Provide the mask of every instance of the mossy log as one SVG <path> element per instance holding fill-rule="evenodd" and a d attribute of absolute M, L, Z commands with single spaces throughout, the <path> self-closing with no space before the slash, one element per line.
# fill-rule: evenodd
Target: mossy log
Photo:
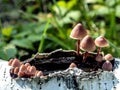
<path fill-rule="evenodd" d="M 10 66 L 8 66 L 8 62 L 6 61 L 0 60 L 0 90 L 119 90 L 120 88 L 120 59 L 116 59 L 112 61 L 113 67 L 113 71 L 103 71 L 101 68 L 102 62 L 96 69 L 97 63 L 93 56 L 96 54 L 88 54 L 90 55 L 89 58 L 86 59 L 86 63 L 81 62 L 82 58 L 81 56 L 76 56 L 76 52 L 74 51 L 68 51 L 58 50 L 50 53 L 44 53 L 35 55 L 33 58 L 25 61 L 23 63 L 29 62 L 32 65 L 36 66 L 37 68 L 38 69 L 43 71 L 45 76 L 29 78 L 15 78 L 11 77 L 10 72 Z M 75 68 L 68 68 L 71 62 L 72 62 L 76 63 L 77 67 Z M 94 61 L 88 61 L 92 59 Z M 91 71 L 91 68 L 92 69 L 94 70 Z M 86 66 L 87 70 L 85 69 Z M 90 70 L 88 70 L 89 69 L 90 67 Z"/>

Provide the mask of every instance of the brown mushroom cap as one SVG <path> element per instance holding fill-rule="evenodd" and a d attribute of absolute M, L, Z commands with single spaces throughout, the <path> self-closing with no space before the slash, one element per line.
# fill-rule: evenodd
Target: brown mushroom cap
<path fill-rule="evenodd" d="M 14 59 L 12 62 L 11 66 L 16 67 L 20 67 L 20 63 L 21 64 L 19 60 L 18 59 Z"/>
<path fill-rule="evenodd" d="M 110 61 L 114 59 L 112 55 L 110 54 L 108 54 L 104 56 L 104 59 Z"/>
<path fill-rule="evenodd" d="M 20 71 L 19 71 L 17 75 L 19 76 L 17 77 L 22 77 L 26 74 L 24 72 Z"/>
<path fill-rule="evenodd" d="M 69 67 L 70 68 L 74 68 L 78 66 L 74 63 L 71 63 Z"/>
<path fill-rule="evenodd" d="M 32 66 L 27 66 L 27 68 L 25 74 L 31 75 L 31 72 L 29 71 L 31 67 Z"/>
<path fill-rule="evenodd" d="M 31 66 L 29 69 L 30 74 L 34 75 L 36 72 L 36 67 L 35 66 Z"/>
<path fill-rule="evenodd" d="M 80 44 L 80 48 L 83 50 L 88 51 L 86 52 L 91 52 L 95 50 L 96 48 L 94 41 L 92 38 L 92 36 L 91 38 L 88 34 L 87 36 L 85 36 L 82 40 Z"/>
<path fill-rule="evenodd" d="M 99 54 L 99 55 L 96 56 L 95 60 L 99 62 L 102 62 L 103 58 L 103 56 Z"/>
<path fill-rule="evenodd" d="M 106 71 L 111 71 L 113 66 L 112 65 L 110 61 L 105 61 L 107 62 L 104 62 L 103 66 L 102 64 L 102 69 Z"/>
<path fill-rule="evenodd" d="M 87 31 L 86 31 L 81 23 L 79 23 L 73 28 L 72 32 L 71 30 L 70 38 L 79 40 L 86 36 L 87 35 Z"/>
<path fill-rule="evenodd" d="M 21 64 L 19 71 L 26 72 L 27 68 L 24 64 L 22 66 Z"/>
<path fill-rule="evenodd" d="M 8 63 L 9 66 L 11 66 L 14 59 L 10 59 Z"/>
<path fill-rule="evenodd" d="M 95 41 L 95 45 L 99 47 L 105 47 L 109 46 L 109 44 L 105 38 L 106 37 L 100 36 L 96 38 Z"/>
<path fill-rule="evenodd" d="M 25 63 L 25 65 L 26 67 L 31 66 L 29 63 Z"/>
<path fill-rule="evenodd" d="M 18 74 L 19 70 L 19 68 L 17 67 L 15 67 L 14 72 L 14 74 Z"/>
<path fill-rule="evenodd" d="M 28 66 L 27 69 L 29 71 L 31 67 L 32 66 Z"/>
<path fill-rule="evenodd" d="M 43 72 L 42 71 L 38 71 L 36 75 L 38 77 L 43 76 Z"/>

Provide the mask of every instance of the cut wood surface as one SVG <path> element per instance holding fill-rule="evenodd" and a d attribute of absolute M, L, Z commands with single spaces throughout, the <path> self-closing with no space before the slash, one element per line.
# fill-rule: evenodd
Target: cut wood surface
<path fill-rule="evenodd" d="M 115 59 L 115 63 L 114 67 L 115 67 L 113 71 L 101 71 L 101 70 L 89 72 L 85 72 L 80 69 L 77 68 L 71 69 L 70 68 L 62 71 L 58 71 L 50 74 L 46 76 L 39 78 L 31 78 L 33 79 L 25 78 L 14 78 L 16 79 L 11 78 L 9 71 L 10 70 L 10 66 L 8 66 L 8 62 L 1 60 L 0 61 L 0 90 L 120 90 L 120 59 Z"/>

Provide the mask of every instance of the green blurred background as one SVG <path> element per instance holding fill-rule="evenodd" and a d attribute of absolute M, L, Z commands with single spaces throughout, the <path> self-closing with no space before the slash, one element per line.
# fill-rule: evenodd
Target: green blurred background
<path fill-rule="evenodd" d="M 16 57 L 22 60 L 32 57 L 35 53 L 40 52 L 49 52 L 60 48 L 68 50 L 69 49 L 75 49 L 76 44 L 75 46 L 76 41 L 69 38 L 69 35 L 73 27 L 78 23 L 82 23 L 84 27 L 88 30 L 89 34 L 95 39 L 97 37 L 101 35 L 103 35 L 106 37 L 110 44 L 110 46 L 102 49 L 105 53 L 105 54 L 110 53 L 112 53 L 114 57 L 119 57 L 120 55 L 120 0 L 0 0 L 0 58 L 3 59 L 8 60 L 12 58 Z"/>

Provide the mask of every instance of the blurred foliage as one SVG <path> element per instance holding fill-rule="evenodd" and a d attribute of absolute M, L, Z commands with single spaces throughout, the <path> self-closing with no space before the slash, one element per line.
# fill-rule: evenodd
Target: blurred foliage
<path fill-rule="evenodd" d="M 120 38 L 119 40 L 120 32 L 120 0 L 65 0 L 14 0 L 0 0 L 0 58 L 7 60 L 11 58 L 16 57 L 20 58 L 22 60 L 26 59 L 30 57 L 34 54 L 38 52 L 49 52 L 56 49 L 60 48 L 67 49 L 75 49 L 76 44 L 75 43 L 76 41 L 69 38 L 69 35 L 71 31 L 75 24 L 80 23 L 78 22 L 82 23 L 89 33 L 94 39 L 100 35 L 104 35 L 108 40 L 110 44 L 111 45 L 107 48 L 102 48 L 106 55 L 106 53 L 112 53 L 114 57 L 119 57 L 120 55 Z"/>

